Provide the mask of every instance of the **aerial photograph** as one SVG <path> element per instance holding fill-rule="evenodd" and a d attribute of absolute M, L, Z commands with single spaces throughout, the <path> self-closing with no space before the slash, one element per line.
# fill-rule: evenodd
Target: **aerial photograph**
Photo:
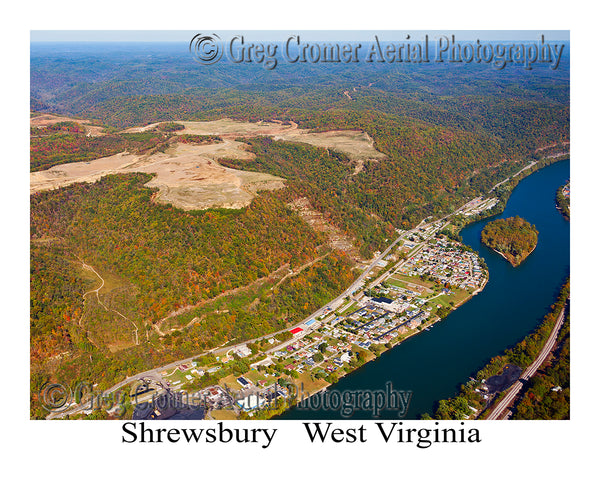
<path fill-rule="evenodd" d="M 87 31 L 31 30 L 29 70 L 29 317 L 29 419 L 34 420 L 181 420 L 362 420 L 457 420 L 570 420 L 570 31 L 561 30 L 354 31 L 314 30 Z"/>

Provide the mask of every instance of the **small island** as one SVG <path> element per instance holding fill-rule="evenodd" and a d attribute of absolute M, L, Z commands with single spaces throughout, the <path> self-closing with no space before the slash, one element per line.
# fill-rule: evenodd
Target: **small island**
<path fill-rule="evenodd" d="M 516 267 L 532 253 L 537 244 L 538 232 L 535 227 L 522 218 L 517 216 L 509 218 L 495 220 L 488 223 L 482 231 L 481 236 L 482 243 L 491 248 L 502 256 Z"/>

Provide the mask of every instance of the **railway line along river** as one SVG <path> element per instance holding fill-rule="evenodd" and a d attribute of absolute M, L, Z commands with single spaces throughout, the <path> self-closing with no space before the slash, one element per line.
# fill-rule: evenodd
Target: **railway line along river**
<path fill-rule="evenodd" d="M 470 246 L 484 258 L 490 273 L 490 279 L 484 290 L 431 329 L 409 338 L 374 361 L 347 375 L 328 389 L 341 393 L 360 390 L 385 390 L 386 382 L 391 382 L 393 389 L 413 392 L 404 419 L 417 419 L 425 412 L 432 413 L 436 402 L 456 394 L 461 384 L 486 364 L 488 360 L 519 341 L 535 328 L 549 309 L 569 272 L 570 266 L 570 233 L 569 224 L 555 207 L 555 194 L 558 188 L 566 182 L 570 175 L 570 160 L 564 160 L 543 168 L 522 180 L 513 191 L 502 214 L 471 224 L 461 232 L 464 243 Z M 517 215 L 535 225 L 539 232 L 537 249 L 520 265 L 515 267 L 480 242 L 481 229 L 492 219 L 512 217 Z M 340 409 L 326 408 L 311 410 L 295 407 L 275 418 L 280 419 L 373 419 L 372 411 L 356 410 L 351 417 L 342 416 Z M 378 419 L 398 419 L 397 411 L 383 410 Z"/>

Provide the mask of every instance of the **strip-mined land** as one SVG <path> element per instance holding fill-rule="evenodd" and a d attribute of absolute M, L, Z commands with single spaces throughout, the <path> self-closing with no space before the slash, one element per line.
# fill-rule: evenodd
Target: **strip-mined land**
<path fill-rule="evenodd" d="M 306 130 L 298 129 L 296 124 L 285 124 L 272 122 L 247 123 L 225 119 L 211 122 L 180 122 L 186 127 L 175 134 L 218 135 L 223 141 L 204 145 L 174 143 L 164 152 L 141 155 L 126 152 L 90 161 L 61 164 L 46 170 L 30 173 L 30 193 L 62 187 L 79 182 L 94 182 L 107 174 L 139 172 L 154 174 L 154 178 L 145 185 L 159 189 L 155 198 L 157 202 L 174 205 L 185 210 L 216 208 L 242 208 L 250 203 L 258 191 L 279 189 L 284 187 L 285 179 L 268 174 L 238 170 L 225 167 L 217 162 L 221 158 L 249 159 L 254 155 L 247 151 L 244 143 L 235 139 L 260 135 L 272 136 L 276 139 L 307 143 L 317 146 L 335 149 L 347 154 L 359 170 L 365 161 L 376 161 L 387 157 L 373 148 L 373 142 L 366 133 L 357 131 L 335 131 L 320 133 L 310 133 Z M 125 131 L 130 133 L 153 130 L 159 124 L 151 124 L 144 127 L 136 127 Z M 32 124 L 41 125 L 40 117 L 33 117 Z M 44 118 L 46 123 L 56 120 Z"/>

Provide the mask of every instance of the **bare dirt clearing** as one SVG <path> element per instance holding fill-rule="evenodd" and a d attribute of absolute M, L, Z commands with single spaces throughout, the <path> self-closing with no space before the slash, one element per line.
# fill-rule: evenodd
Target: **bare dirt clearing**
<path fill-rule="evenodd" d="M 325 233 L 328 238 L 328 244 L 333 248 L 344 252 L 349 255 L 352 259 L 356 261 L 360 260 L 360 256 L 354 245 L 353 239 L 347 236 L 321 213 L 313 209 L 308 199 L 304 197 L 296 200 L 288 204 L 291 208 L 299 214 L 301 218 L 309 224 L 314 230 Z"/>
<path fill-rule="evenodd" d="M 31 172 L 30 177 L 30 193 L 62 187 L 78 182 L 93 182 L 108 174 L 138 172 L 156 174 L 147 186 L 160 189 L 155 198 L 156 202 L 172 204 L 185 210 L 213 208 L 241 208 L 249 204 L 258 191 L 283 188 L 285 180 L 268 174 L 230 169 L 218 164 L 218 158 L 250 159 L 252 155 L 241 142 L 237 142 L 234 138 L 262 135 L 272 136 L 276 139 L 306 143 L 316 146 L 335 149 L 345 153 L 360 166 L 366 161 L 387 158 L 373 148 L 373 142 L 366 133 L 358 131 L 333 131 L 321 133 L 310 133 L 306 130 L 300 130 L 295 123 L 265 122 L 251 123 L 223 119 L 210 122 L 179 122 L 186 128 L 175 133 L 180 134 L 217 135 L 223 138 L 223 142 L 208 145 L 174 144 L 164 153 L 156 153 L 149 155 L 136 155 L 125 152 L 91 161 L 62 164 L 43 171 Z M 39 123 L 63 121 L 67 117 L 43 116 L 31 118 Z M 126 132 L 137 132 L 150 130 L 159 124 L 155 123 L 146 126 L 127 129 Z"/>
<path fill-rule="evenodd" d="M 91 125 L 89 120 L 83 120 L 49 114 L 42 114 L 30 118 L 30 126 L 35 127 L 42 128 L 62 122 L 74 122 L 80 124 L 85 130 L 87 135 L 94 136 L 98 136 L 103 135 L 103 127 L 99 126 Z"/>
<path fill-rule="evenodd" d="M 229 169 L 218 164 L 216 158 L 225 157 L 246 158 L 251 154 L 243 150 L 243 144 L 226 139 L 223 143 L 208 145 L 195 145 L 175 144 L 166 152 L 143 156 L 123 153 L 91 161 L 64 164 L 30 174 L 30 193 L 61 187 L 78 182 L 93 182 L 108 174 L 138 172 L 157 174 L 146 186 L 156 187 L 160 190 L 154 199 L 161 203 L 168 203 L 185 210 L 204 209 L 212 207 L 239 208 L 249 204 L 257 191 L 281 188 L 285 185 L 281 178 L 266 174 Z"/>
<path fill-rule="evenodd" d="M 373 145 L 373 140 L 364 132 L 356 130 L 339 130 L 316 133 L 311 133 L 305 129 L 299 129 L 296 123 L 268 122 L 264 121 L 255 123 L 234 121 L 230 119 L 222 119 L 217 121 L 205 122 L 177 122 L 187 127 L 174 133 L 181 134 L 218 135 L 224 138 L 231 137 L 245 137 L 261 135 L 270 136 L 277 140 L 283 140 L 304 143 L 319 147 L 335 149 L 348 155 L 352 161 L 374 161 L 386 159 L 386 155 L 376 150 Z M 154 127 L 159 124 L 154 124 L 144 128 Z"/>

